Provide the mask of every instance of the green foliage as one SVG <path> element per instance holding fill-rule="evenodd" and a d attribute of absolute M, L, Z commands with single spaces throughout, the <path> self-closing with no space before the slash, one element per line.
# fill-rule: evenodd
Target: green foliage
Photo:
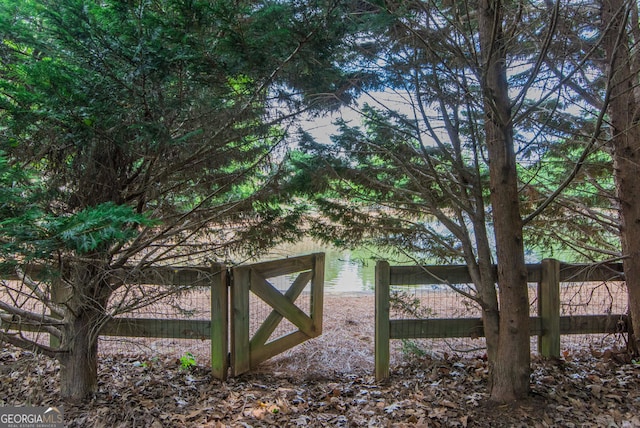
<path fill-rule="evenodd" d="M 427 319 L 435 315 L 431 308 L 424 307 L 420 299 L 414 294 L 404 291 L 392 290 L 389 300 L 391 310 L 398 312 L 404 316 L 408 316 L 417 319 Z"/>
<path fill-rule="evenodd" d="M 46 216 L 43 203 L 46 199 L 46 193 L 36 175 L 24 168 L 19 167 L 11 163 L 7 155 L 0 150 L 0 270 L 4 271 L 12 266 L 19 260 L 28 261 L 34 258 L 49 258 L 55 247 L 46 228 Z"/>
<path fill-rule="evenodd" d="M 6 220 L 27 214 L 30 210 L 35 208 L 33 205 L 33 199 L 37 199 L 37 195 L 41 189 L 35 177 L 30 176 L 26 170 L 18 167 L 9 163 L 9 159 L 3 151 L 0 151 L 0 219 Z"/>
<path fill-rule="evenodd" d="M 79 254 L 105 250 L 116 245 L 121 245 L 139 235 L 139 226 L 151 226 L 158 223 L 140 214 L 135 213 L 131 207 L 124 205 L 118 206 L 110 202 L 87 208 L 71 215 L 57 216 L 50 213 L 48 206 L 50 199 L 37 175 L 9 163 L 9 159 L 0 151 L 0 254 L 5 268 L 19 260 L 26 261 L 36 259 L 48 260 L 56 253 L 65 252 Z"/>
<path fill-rule="evenodd" d="M 136 367 L 140 367 L 144 369 L 145 369 L 149 368 L 150 364 L 148 362 L 144 361 L 140 362 L 141 361 L 136 361 L 132 364 Z"/>
<path fill-rule="evenodd" d="M 351 247 L 371 243 L 384 247 L 399 249 L 415 256 L 460 262 L 462 256 L 455 250 L 458 237 L 436 223 L 436 216 L 449 221 L 458 221 L 466 216 L 479 216 L 473 210 L 483 210 L 484 199 L 472 198 L 461 178 L 471 181 L 474 166 L 463 163 L 471 152 L 459 153 L 460 159 L 455 158 L 456 148 L 446 141 L 439 145 L 427 146 L 417 136 L 416 123 L 400 113 L 379 110 L 366 105 L 363 111 L 367 117 L 362 127 L 352 126 L 343 121 L 338 123 L 340 133 L 332 138 L 333 144 L 329 146 L 317 144 L 304 134 L 300 142 L 302 153 L 292 157 L 294 177 L 291 182 L 301 194 L 310 195 L 315 204 L 328 221 L 320 222 L 311 230 L 323 239 L 331 239 Z M 478 168 L 480 175 L 473 184 L 486 183 L 487 177 L 483 170 Z M 469 212 L 451 215 L 462 207 Z"/>
<path fill-rule="evenodd" d="M 36 1 L 0 3 L 0 28 L 4 35 L 0 50 L 0 148 L 37 173 L 46 200 L 40 204 L 48 232 L 69 248 L 82 253 L 104 249 L 112 243 L 132 242 L 134 228 L 149 225 L 142 217 L 160 219 L 167 229 L 153 238 L 183 242 L 175 236 L 212 228 L 229 229 L 230 225 L 261 226 L 274 230 L 283 211 L 276 208 L 273 195 L 282 192 L 279 166 L 290 120 L 302 108 L 321 109 L 323 103 L 308 97 L 314 92 L 333 93 L 339 85 L 342 93 L 332 100 L 349 99 L 359 78 L 338 66 L 340 38 L 348 29 L 338 11 L 320 2 L 312 7 L 306 2 L 200 1 L 186 3 L 178 0 L 140 4 L 116 1 L 89 3 L 80 0 Z M 235 228 L 237 236 L 224 242 L 241 243 L 249 227 Z M 277 118 L 272 107 L 291 109 Z M 294 216 L 287 218 L 281 227 L 291 227 Z M 135 240 L 149 246 L 154 240 Z M 135 248 L 126 253 L 132 255 L 144 248 Z"/>
<path fill-rule="evenodd" d="M 483 129 L 485 118 L 479 71 L 484 65 L 477 62 L 477 19 L 468 8 L 451 7 L 441 2 L 407 2 L 401 3 L 370 2 L 358 12 L 359 37 L 353 42 L 360 48 L 351 58 L 351 64 L 377 73 L 380 92 L 371 94 L 377 103 L 361 107 L 362 124 L 337 120 L 338 132 L 327 145 L 318 144 L 308 135 L 300 135 L 301 154 L 292 157 L 292 185 L 302 195 L 309 196 L 325 219 L 317 222 L 312 232 L 352 245 L 367 241 L 397 248 L 418 257 L 434 258 L 442 262 L 464 262 L 495 257 L 491 254 L 478 255 L 479 248 L 495 248 L 491 231 L 493 210 L 490 205 L 489 166 Z M 558 70 L 573 70 L 580 47 L 565 38 L 565 34 L 554 32 L 551 49 L 563 46 L 553 59 L 534 68 L 542 43 L 536 36 L 548 21 L 547 11 L 529 5 L 517 10 L 505 5 L 502 11 L 520 24 L 506 43 L 510 93 L 520 97 L 513 100 L 514 146 L 518 168 L 522 218 L 532 214 L 569 176 L 594 130 L 593 109 L 584 109 L 585 100 L 559 77 Z M 548 257 L 566 248 L 561 257 L 572 260 L 612 257 L 619 252 L 612 214 L 612 167 L 606 153 L 593 151 L 587 159 L 573 183 L 542 212 L 529 220 L 524 231 L 531 257 Z M 594 13 L 572 8 L 569 14 L 558 19 Z M 589 87 L 595 91 L 603 89 L 600 77 Z M 594 69 L 587 67 L 577 75 L 587 78 Z"/>
<path fill-rule="evenodd" d="M 412 359 L 416 358 L 418 359 L 423 358 L 427 356 L 427 351 L 422 347 L 420 345 L 417 341 L 408 339 L 402 339 L 402 343 L 401 350 L 402 353 L 405 358 Z"/>
<path fill-rule="evenodd" d="M 179 360 L 180 364 L 180 370 L 190 370 L 196 367 L 197 363 L 194 355 L 190 352 L 186 352 L 183 356 L 181 356 Z"/>
<path fill-rule="evenodd" d="M 601 259 L 603 255 L 611 257 L 619 253 L 619 232 L 614 208 L 611 203 L 615 198 L 615 190 L 612 160 L 609 154 L 600 150 L 594 150 L 582 162 L 580 170 L 572 181 L 548 208 L 531 220 L 527 227 L 527 247 L 542 257 L 554 257 L 564 260 L 588 262 Z M 519 173 L 525 183 L 523 187 L 521 203 L 525 216 L 529 215 L 545 197 L 553 192 L 558 183 L 562 183 L 573 171 L 576 161 L 583 154 L 585 142 L 568 141 L 563 144 L 557 144 L 545 150 L 537 161 L 523 164 L 519 168 Z"/>
<path fill-rule="evenodd" d="M 55 237 L 61 241 L 64 247 L 72 250 L 79 254 L 95 251 L 117 244 L 122 244 L 138 236 L 137 226 L 150 226 L 158 223 L 148 219 L 143 215 L 135 213 L 130 206 L 118 206 L 111 202 L 107 202 L 94 207 L 85 209 L 71 216 L 52 219 L 49 224 L 49 229 L 55 232 Z"/>

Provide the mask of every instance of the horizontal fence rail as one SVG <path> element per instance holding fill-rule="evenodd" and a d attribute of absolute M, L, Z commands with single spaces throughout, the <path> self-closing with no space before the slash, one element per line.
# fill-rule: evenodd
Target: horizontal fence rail
<path fill-rule="evenodd" d="M 211 320 L 141 318 L 111 317 L 104 322 L 100 330 L 100 336 L 143 337 L 186 339 L 209 339 L 211 335 Z M 155 267 L 142 270 L 133 268 L 123 268 L 112 272 L 111 276 L 114 282 L 121 281 L 127 283 L 172 286 L 205 287 L 214 287 L 217 292 L 226 291 L 226 268 L 220 265 L 196 267 Z M 9 330 L 17 330 L 37 332 L 42 331 L 42 327 L 38 323 L 19 321 L 13 322 L 8 320 L 2 322 L 2 328 Z M 33 269 L 27 273 L 38 280 L 43 279 L 38 269 Z M 7 274 L 0 279 L 19 281 L 19 277 L 13 274 Z M 224 283 L 224 287 L 219 286 Z"/>
<path fill-rule="evenodd" d="M 375 377 L 380 380 L 389 378 L 390 350 L 390 339 L 428 339 L 441 338 L 484 337 L 482 318 L 394 319 L 390 319 L 390 298 L 391 286 L 405 286 L 447 284 L 469 284 L 473 282 L 465 265 L 437 266 L 391 266 L 385 261 L 381 261 L 376 264 L 375 295 Z M 539 264 L 527 264 L 528 283 L 538 283 L 538 316 L 530 317 L 530 336 L 538 336 L 538 346 L 540 355 L 548 357 L 560 357 L 560 335 L 613 333 L 626 332 L 627 318 L 625 314 L 560 316 L 560 283 L 616 281 L 625 281 L 621 263 L 591 264 L 566 264 L 554 259 L 545 259 Z"/>

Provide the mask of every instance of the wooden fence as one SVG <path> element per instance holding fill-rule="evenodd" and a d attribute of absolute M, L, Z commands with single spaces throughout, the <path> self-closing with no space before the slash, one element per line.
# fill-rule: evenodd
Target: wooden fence
<path fill-rule="evenodd" d="M 187 267 L 155 267 L 142 270 L 125 268 L 112 272 L 113 280 L 121 280 L 130 284 L 145 284 L 167 286 L 207 287 L 211 289 L 211 319 L 166 319 L 135 317 L 110 317 L 103 322 L 100 331 L 101 336 L 135 337 L 144 338 L 162 338 L 211 340 L 211 356 L 214 373 L 219 374 L 226 368 L 228 346 L 226 329 L 228 325 L 227 318 L 228 276 L 226 266 L 215 264 L 211 266 Z M 43 332 L 42 327 L 37 323 L 14 322 L 2 321 L 2 329 L 20 331 Z M 67 291 L 53 285 L 52 292 L 55 300 L 63 300 Z M 42 276 L 39 269 L 35 268 L 28 271 L 31 277 L 38 279 Z M 13 281 L 20 280 L 16 275 L 7 275 L 1 279 Z M 50 344 L 54 347 L 58 346 L 57 338 L 50 335 Z"/>
<path fill-rule="evenodd" d="M 446 266 L 391 266 L 385 261 L 379 261 L 376 266 L 375 295 L 375 375 L 378 380 L 389 378 L 390 348 L 390 339 L 484 337 L 484 332 L 481 318 L 400 319 L 390 319 L 390 298 L 391 286 L 408 286 L 438 284 L 470 284 L 471 280 L 466 265 Z M 591 265 L 579 264 L 565 264 L 553 259 L 545 259 L 539 264 L 527 265 L 529 283 L 538 283 L 537 316 L 531 317 L 530 328 L 530 336 L 538 336 L 538 351 L 544 357 L 560 357 L 560 336 L 571 334 L 587 334 L 626 332 L 626 314 L 614 314 L 567 316 L 560 316 L 560 283 L 616 281 L 624 281 L 621 264 L 616 263 Z"/>
<path fill-rule="evenodd" d="M 226 379 L 229 365 L 233 363 L 233 373 L 238 374 L 250 369 L 257 363 L 322 332 L 322 299 L 324 279 L 324 253 L 319 253 L 227 269 L 221 264 L 198 267 L 155 267 L 142 270 L 134 269 L 121 269 L 112 273 L 114 279 L 133 284 L 145 284 L 167 286 L 205 287 L 211 289 L 211 319 L 170 319 L 127 317 L 112 317 L 105 320 L 100 330 L 100 336 L 188 339 L 210 340 L 212 373 L 215 378 Z M 249 291 L 256 293 L 272 307 L 272 312 L 263 323 L 269 324 L 260 330 L 259 343 L 249 342 Z M 286 319 L 301 327 L 302 332 L 295 332 L 267 343 L 270 335 L 282 319 Z M 303 272 L 297 278 L 290 289 L 283 295 L 268 282 L 268 278 L 291 274 Z M 8 330 L 42 332 L 42 328 L 36 323 L 2 321 L 2 328 Z M 310 282 L 311 306 L 308 316 L 294 304 L 295 299 Z M 19 281 L 17 276 L 11 275 L 0 279 Z M 57 346 L 57 338 L 51 337 L 52 345 Z M 36 270 L 30 273 L 37 278 L 39 274 Z M 65 292 L 58 291 L 52 294 L 60 294 Z"/>

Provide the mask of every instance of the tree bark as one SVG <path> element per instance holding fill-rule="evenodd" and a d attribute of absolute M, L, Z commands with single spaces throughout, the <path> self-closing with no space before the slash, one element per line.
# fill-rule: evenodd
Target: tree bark
<path fill-rule="evenodd" d="M 500 339 L 500 315 L 494 277 L 493 268 L 492 264 L 481 261 L 480 266 L 481 278 L 480 297 L 482 301 L 482 318 L 487 348 L 487 355 L 488 361 L 495 361 L 498 354 Z"/>
<path fill-rule="evenodd" d="M 530 357 L 528 291 L 517 181 L 516 161 L 513 137 L 513 128 L 506 70 L 506 53 L 504 35 L 502 30 L 503 20 L 500 1 L 481 0 L 479 4 L 479 27 L 482 68 L 481 82 L 484 100 L 486 141 L 489 160 L 490 188 L 498 268 L 497 276 L 500 304 L 498 348 L 494 360 L 489 362 L 490 372 L 490 397 L 493 401 L 506 402 L 525 398 L 529 391 Z"/>
<path fill-rule="evenodd" d="M 623 257 L 623 267 L 626 279 L 629 307 L 632 323 L 631 347 L 636 354 L 640 348 L 640 339 L 637 334 L 640 330 L 640 123 L 640 100 L 636 91 L 640 73 L 636 68 L 629 49 L 631 35 L 628 29 L 627 22 L 631 7 L 638 8 L 637 3 L 623 0 L 602 0 L 602 18 L 605 28 L 604 43 L 609 66 L 610 101 L 608 106 L 611 128 L 611 139 L 614 168 L 614 176 L 619 207 L 621 246 Z"/>
<path fill-rule="evenodd" d="M 99 267 L 100 263 L 94 264 L 79 262 L 71 270 L 67 281 L 73 285 L 68 299 L 65 304 L 66 308 L 65 321 L 62 329 L 60 362 L 61 366 L 60 377 L 60 388 L 62 397 L 70 400 L 77 401 L 87 398 L 97 390 L 98 346 L 99 332 L 105 319 L 106 307 L 111 291 L 108 281 L 104 279 L 103 270 Z"/>
<path fill-rule="evenodd" d="M 484 217 L 485 207 L 481 203 L 481 209 L 477 210 L 483 217 L 479 219 L 474 219 L 474 233 L 476 238 L 477 260 L 471 260 L 469 255 L 467 259 L 467 266 L 474 266 L 475 272 L 471 272 L 474 283 L 477 287 L 482 309 L 482 318 L 487 350 L 487 357 L 489 361 L 496 361 L 499 339 L 499 319 L 500 321 L 497 293 L 495 284 L 496 280 L 494 272 L 486 224 L 486 218 Z"/>
<path fill-rule="evenodd" d="M 60 391 L 63 398 L 78 401 L 86 398 L 97 390 L 98 335 L 93 332 L 96 327 L 96 316 L 85 312 L 64 326 L 63 343 L 67 351 L 60 358 L 61 369 L 60 374 Z"/>

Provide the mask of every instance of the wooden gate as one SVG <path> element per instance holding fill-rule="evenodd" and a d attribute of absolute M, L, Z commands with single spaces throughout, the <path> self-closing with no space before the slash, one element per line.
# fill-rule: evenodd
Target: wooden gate
<path fill-rule="evenodd" d="M 324 253 L 308 255 L 236 267 L 227 272 L 230 289 L 230 302 L 228 307 L 226 289 L 212 289 L 212 368 L 214 376 L 221 379 L 226 378 L 229 363 L 234 376 L 248 371 L 264 361 L 311 338 L 319 336 L 322 331 L 324 273 Z M 226 355 L 229 343 L 231 352 L 227 361 Z M 257 307 L 263 308 L 262 314 L 255 312 Z M 231 322 L 228 330 L 227 320 Z"/>

